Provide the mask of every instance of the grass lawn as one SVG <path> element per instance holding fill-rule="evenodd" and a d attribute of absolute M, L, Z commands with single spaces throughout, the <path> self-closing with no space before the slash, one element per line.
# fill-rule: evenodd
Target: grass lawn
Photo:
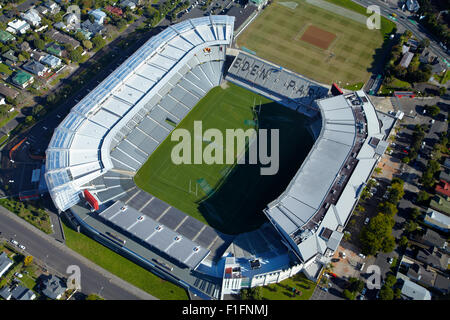
<path fill-rule="evenodd" d="M 262 300 L 309 300 L 313 293 L 316 286 L 316 283 L 306 278 L 303 273 L 298 273 L 294 277 L 286 279 L 279 283 L 266 286 L 262 287 Z M 296 288 L 298 290 L 302 292 L 302 294 L 293 296 L 292 288 Z"/>
<path fill-rule="evenodd" d="M 447 214 L 448 215 L 450 215 L 450 201 L 446 200 L 446 199 L 439 195 L 435 195 L 436 198 L 437 196 L 441 203 L 437 202 L 434 198 L 430 201 L 430 207 L 434 209 Z"/>
<path fill-rule="evenodd" d="M 450 73 L 448 69 L 447 71 L 446 71 L 441 75 L 435 75 L 436 80 L 441 84 L 446 84 L 449 79 L 450 81 Z"/>
<path fill-rule="evenodd" d="M 363 24 L 308 3 L 304 0 L 292 0 L 299 5 L 294 9 L 281 5 L 279 0 L 276 0 L 258 16 L 237 39 L 238 44 L 256 52 L 257 55 L 320 82 L 331 84 L 339 81 L 350 84 L 367 81 L 370 75 L 370 68 L 377 56 L 377 49 L 381 47 L 387 33 L 391 31 L 394 25 L 386 19 L 382 19 L 381 30 L 370 30 Z M 335 34 L 336 38 L 326 51 L 300 39 L 305 30 L 311 25 Z M 365 8 L 357 5 L 350 1 L 337 0 L 331 2 L 365 15 Z"/>
<path fill-rule="evenodd" d="M 187 292 L 183 289 L 170 282 L 163 280 L 152 273 L 109 249 L 92 239 L 81 233 L 78 233 L 67 226 L 63 225 L 64 231 L 66 238 L 66 245 L 70 248 L 79 253 L 96 264 L 114 274 L 122 279 L 139 288 L 160 299 L 167 300 L 188 300 Z"/>
<path fill-rule="evenodd" d="M 250 164 L 235 165 L 231 164 L 174 164 L 170 157 L 173 147 L 178 143 L 167 138 L 150 157 L 137 173 L 134 179 L 136 184 L 144 190 L 197 219 L 227 234 L 235 234 L 255 229 L 267 220 L 262 213 L 263 208 L 282 193 L 311 148 L 313 141 L 305 126 L 306 117 L 240 87 L 229 83 L 227 88 L 215 87 L 203 98 L 177 127 L 188 130 L 193 137 L 194 121 L 201 120 L 203 129 L 218 128 L 223 134 L 226 129 L 247 129 L 255 127 L 253 105 L 262 103 L 258 118 L 260 128 L 276 128 L 280 130 L 280 161 L 278 174 L 272 176 L 260 174 L 260 165 Z M 216 141 L 202 141 L 202 147 L 209 145 Z"/>
<path fill-rule="evenodd" d="M 2 63 L 0 63 L 0 73 L 4 73 L 8 75 L 11 75 L 13 72 L 8 66 Z"/>
<path fill-rule="evenodd" d="M 354 84 L 343 86 L 343 88 L 348 90 L 355 91 L 361 90 L 364 85 L 364 83 L 363 82 L 359 82 Z"/>
<path fill-rule="evenodd" d="M 19 113 L 19 112 L 15 110 L 16 111 L 9 112 L 7 117 L 1 118 L 0 123 L 0 128 L 7 124 L 10 121 L 16 117 Z"/>

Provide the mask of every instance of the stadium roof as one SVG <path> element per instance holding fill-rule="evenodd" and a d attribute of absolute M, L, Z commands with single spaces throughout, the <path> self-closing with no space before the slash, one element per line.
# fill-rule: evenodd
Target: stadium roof
<path fill-rule="evenodd" d="M 289 242 L 303 261 L 307 261 L 320 253 L 324 255 L 328 248 L 334 252 L 342 237 L 342 233 L 337 231 L 339 226 L 344 226 L 378 158 L 376 147 L 369 144 L 373 137 L 382 140 L 384 136 L 380 131 L 380 126 L 374 108 L 363 91 L 355 93 L 317 100 L 318 106 L 322 115 L 322 130 L 312 149 L 295 176 L 283 194 L 269 205 L 265 210 L 266 215 Z"/>
<path fill-rule="evenodd" d="M 136 237 L 148 245 L 155 248 L 191 268 L 194 269 L 208 256 L 209 250 L 203 248 L 194 242 L 182 236 L 152 219 L 148 216 L 141 213 L 135 209 L 125 205 L 123 202 L 119 201 L 98 215 L 118 228 L 127 235 Z"/>
<path fill-rule="evenodd" d="M 64 211 L 78 202 L 82 186 L 105 173 L 113 167 L 110 157 L 110 147 L 113 136 L 155 96 L 162 93 L 169 79 L 179 71 L 186 61 L 193 57 L 196 51 L 205 47 L 217 45 L 230 45 L 232 37 L 234 17 L 220 15 L 187 20 L 167 28 L 159 34 L 151 38 L 98 86 L 77 104 L 56 129 L 46 152 L 46 179 L 50 194 L 57 208 Z"/>

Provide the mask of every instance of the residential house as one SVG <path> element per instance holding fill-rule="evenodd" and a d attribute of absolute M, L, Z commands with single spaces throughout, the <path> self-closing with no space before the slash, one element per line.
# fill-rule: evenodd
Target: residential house
<path fill-rule="evenodd" d="M 445 271 L 448 269 L 449 261 L 449 257 L 450 256 L 445 253 L 443 253 L 436 248 L 432 249 L 434 250 L 423 249 L 419 249 L 416 258 L 417 260 L 422 262 L 426 264 L 427 265 L 440 270 Z"/>
<path fill-rule="evenodd" d="M 410 266 L 406 275 L 407 275 L 409 279 L 413 280 L 418 283 L 425 286 L 430 287 L 434 285 L 435 279 L 437 275 L 437 273 L 427 269 L 426 267 L 417 263 L 415 263 Z"/>
<path fill-rule="evenodd" d="M 0 94 L 1 94 L 6 97 L 11 99 L 15 99 L 19 93 L 15 90 L 9 87 L 5 84 L 2 85 L 0 82 Z"/>
<path fill-rule="evenodd" d="M 45 15 L 43 16 L 47 15 L 50 12 L 48 8 L 42 5 L 39 5 L 36 9 L 40 15 Z"/>
<path fill-rule="evenodd" d="M 34 300 L 36 297 L 35 293 L 31 290 L 25 287 L 18 285 L 20 286 L 15 287 L 11 292 L 12 299 L 24 301 Z"/>
<path fill-rule="evenodd" d="M 443 170 L 440 172 L 439 179 L 442 180 L 443 180 L 447 182 L 450 182 L 450 175 L 448 170 Z"/>
<path fill-rule="evenodd" d="M 68 30 L 68 29 L 65 23 L 61 21 L 62 22 L 58 22 L 54 24 L 53 23 L 53 27 L 59 30 Z"/>
<path fill-rule="evenodd" d="M 408 11 L 415 13 L 416 12 L 420 9 L 420 6 L 417 0 L 407 0 L 405 4 Z"/>
<path fill-rule="evenodd" d="M 66 15 L 65 15 L 63 19 L 68 30 L 75 30 L 79 28 L 80 26 L 80 21 L 78 17 L 74 13 L 70 13 Z"/>
<path fill-rule="evenodd" d="M 13 265 L 13 261 L 12 260 L 8 258 L 7 254 L 4 252 L 3 251 L 0 255 L 0 277 L 2 277 L 5 272 Z"/>
<path fill-rule="evenodd" d="M 108 4 L 105 8 L 106 11 L 114 15 L 118 16 L 122 16 L 123 14 L 123 12 L 121 8 L 115 7 L 109 5 Z"/>
<path fill-rule="evenodd" d="M 450 170 L 450 157 L 447 157 L 445 160 L 443 165 L 446 169 Z"/>
<path fill-rule="evenodd" d="M 10 66 L 14 66 L 17 64 L 18 60 L 19 59 L 15 56 L 15 52 L 13 50 L 9 50 L 2 55 L 2 56 L 4 60 L 3 62 L 7 65 Z"/>
<path fill-rule="evenodd" d="M 106 17 L 107 16 L 105 12 L 104 12 L 99 9 L 97 9 L 89 11 L 89 15 L 94 17 L 94 23 L 96 23 L 102 25 L 103 25 L 104 21 L 104 20 Z"/>
<path fill-rule="evenodd" d="M 4 287 L 0 289 L 0 295 L 3 299 L 7 300 L 11 300 L 10 299 L 12 295 L 9 287 L 8 286 L 4 286 Z"/>
<path fill-rule="evenodd" d="M 26 21 L 18 19 L 16 19 L 8 23 L 8 26 L 6 30 L 14 34 L 25 34 L 30 28 L 30 26 Z"/>
<path fill-rule="evenodd" d="M 450 217 L 447 216 L 441 213 L 430 208 L 428 208 L 428 212 L 427 210 L 425 217 L 424 215 L 424 223 L 432 227 L 436 228 L 445 232 L 449 232 L 450 230 Z"/>
<path fill-rule="evenodd" d="M 406 52 L 403 56 L 400 62 L 400 66 L 407 68 L 412 60 L 413 56 L 414 58 L 414 53 L 410 52 Z"/>
<path fill-rule="evenodd" d="M 6 98 L 2 95 L 0 93 L 0 105 L 6 104 Z"/>
<path fill-rule="evenodd" d="M 133 1 L 127 0 L 122 0 L 119 5 L 120 7 L 125 8 L 129 8 L 130 10 L 134 10 L 136 9 L 136 5 Z"/>
<path fill-rule="evenodd" d="M 420 240 L 420 242 L 430 247 L 430 249 L 434 248 L 434 247 L 444 251 L 444 252 L 448 250 L 448 246 L 447 239 L 435 231 L 431 229 L 427 229 L 425 233 Z"/>
<path fill-rule="evenodd" d="M 431 300 L 431 294 L 428 290 L 421 286 L 409 280 L 405 279 L 401 290 L 401 295 L 403 299 L 412 300 Z"/>
<path fill-rule="evenodd" d="M 51 1 L 46 1 L 44 4 L 45 7 L 49 9 L 51 14 L 55 14 L 59 12 L 60 10 L 60 9 L 59 5 L 55 3 L 56 2 L 49 0 Z"/>
<path fill-rule="evenodd" d="M 61 44 L 70 44 L 72 47 L 74 49 L 80 46 L 80 42 L 69 36 L 58 31 L 59 30 L 51 29 L 53 30 L 48 30 L 45 34 L 47 37 Z"/>
<path fill-rule="evenodd" d="M 20 16 L 32 26 L 35 27 L 39 26 L 41 22 L 41 18 L 39 15 L 37 10 L 33 8 L 31 8 L 25 13 L 21 13 Z"/>
<path fill-rule="evenodd" d="M 4 44 L 10 41 L 15 41 L 16 39 L 12 34 L 6 31 L 2 30 L 0 30 L 0 42 L 2 42 Z"/>
<path fill-rule="evenodd" d="M 420 57 L 419 58 L 420 62 L 427 64 L 431 64 L 435 62 L 437 58 L 437 56 L 431 52 L 427 47 L 426 49 L 424 49 Z"/>
<path fill-rule="evenodd" d="M 11 78 L 12 83 L 19 87 L 23 89 L 27 87 L 29 85 L 34 82 L 34 80 L 33 76 L 21 70 L 20 70 L 15 73 L 15 75 Z"/>
<path fill-rule="evenodd" d="M 449 277 L 445 277 L 439 274 L 437 274 L 437 275 L 433 288 L 439 291 L 443 294 L 449 294 L 450 292 L 450 281 Z"/>
<path fill-rule="evenodd" d="M 62 62 L 61 59 L 58 58 L 50 54 L 47 54 L 41 61 L 42 63 L 50 67 L 51 68 L 55 68 L 61 65 Z"/>
<path fill-rule="evenodd" d="M 81 27 L 83 29 L 91 34 L 91 36 L 101 33 L 104 29 L 104 26 L 99 24 L 90 22 L 90 20 L 85 20 L 87 21 L 82 22 Z"/>
<path fill-rule="evenodd" d="M 24 69 L 32 73 L 33 74 L 41 77 L 47 72 L 48 68 L 44 65 L 34 60 L 29 60 L 29 61 L 21 67 Z"/>
<path fill-rule="evenodd" d="M 43 289 L 42 292 L 45 296 L 51 299 L 60 299 L 67 289 L 67 285 L 58 277 L 54 275 L 51 275 L 44 279 L 42 285 Z"/>
<path fill-rule="evenodd" d="M 450 184 L 444 180 L 440 180 L 437 184 L 435 188 L 435 191 L 436 193 L 445 197 L 450 197 Z"/>
<path fill-rule="evenodd" d="M 31 48 L 28 42 L 27 41 L 23 41 L 19 46 L 20 50 L 28 52 L 32 49 Z"/>
<path fill-rule="evenodd" d="M 46 49 L 47 52 L 55 56 L 61 57 L 62 55 L 62 48 L 58 45 L 54 43 L 51 43 Z"/>
<path fill-rule="evenodd" d="M 34 51 L 31 53 L 31 57 L 36 61 L 40 62 L 47 54 L 47 53 L 42 52 L 38 51 Z"/>

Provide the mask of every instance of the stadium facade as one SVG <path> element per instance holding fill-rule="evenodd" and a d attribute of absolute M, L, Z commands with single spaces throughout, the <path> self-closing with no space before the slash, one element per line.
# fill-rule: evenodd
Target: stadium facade
<path fill-rule="evenodd" d="M 220 299 L 224 294 L 237 292 L 242 288 L 278 282 L 302 270 L 313 279 L 335 251 L 343 235 L 343 230 L 366 182 L 386 146 L 385 140 L 389 132 L 380 122 L 373 106 L 363 91 L 330 98 L 326 87 L 255 56 L 239 52 L 226 73 L 224 69 L 228 49 L 233 40 L 234 16 L 210 16 L 185 21 L 171 26 L 149 40 L 117 69 L 76 105 L 56 129 L 46 152 L 46 180 L 50 194 L 57 208 L 67 213 L 71 221 L 96 240 L 168 280 L 205 299 Z M 315 119 L 320 132 L 313 148 L 284 193 L 263 210 L 270 222 L 254 232 L 240 235 L 232 239 L 137 188 L 133 181 L 133 176 L 174 128 L 209 90 L 222 82 L 225 73 L 228 80 Z"/>

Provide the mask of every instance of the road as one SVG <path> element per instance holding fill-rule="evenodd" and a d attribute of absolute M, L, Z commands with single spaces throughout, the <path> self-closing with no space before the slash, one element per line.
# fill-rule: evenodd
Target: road
<path fill-rule="evenodd" d="M 118 278 L 107 271 L 99 267 L 77 253 L 73 251 L 49 236 L 38 230 L 2 207 L 0 207 L 0 236 L 8 240 L 14 239 L 26 247 L 26 252 L 45 265 L 49 272 L 55 272 L 67 276 L 66 270 L 69 265 L 76 265 L 80 267 L 81 273 L 81 291 L 86 294 L 98 294 L 108 300 L 136 300 L 140 299 L 153 300 L 156 298 Z"/>
<path fill-rule="evenodd" d="M 423 39 L 428 38 L 430 41 L 429 49 L 442 60 L 449 61 L 450 57 L 439 44 L 437 40 L 430 34 L 419 24 L 408 19 L 410 17 L 404 13 L 400 8 L 392 6 L 387 5 L 385 2 L 377 0 L 352 0 L 352 1 L 365 7 L 372 5 L 377 5 L 380 7 L 380 11 L 381 15 L 386 17 L 391 20 L 390 14 L 395 13 L 398 17 L 394 22 L 399 26 L 411 31 L 414 36 L 420 41 Z"/>

